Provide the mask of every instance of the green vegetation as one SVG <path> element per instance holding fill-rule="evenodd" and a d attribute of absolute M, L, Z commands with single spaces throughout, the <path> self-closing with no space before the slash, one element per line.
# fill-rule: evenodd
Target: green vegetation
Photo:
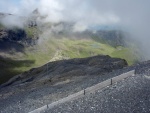
<path fill-rule="evenodd" d="M 28 38 L 30 38 L 34 37 L 35 33 L 37 33 L 37 28 L 35 27 L 26 27 L 25 30 L 26 33 Z"/>
<path fill-rule="evenodd" d="M 1 29 L 5 28 L 0 22 L 0 29 Z"/>
<path fill-rule="evenodd" d="M 21 73 L 34 67 L 42 66 L 44 64 L 50 61 L 60 60 L 64 59 L 77 58 L 82 58 L 96 55 L 101 54 L 105 55 L 109 55 L 112 57 L 122 58 L 127 60 L 128 64 L 131 65 L 135 62 L 136 62 L 138 58 L 136 56 L 132 51 L 131 48 L 119 47 L 116 48 L 104 43 L 97 42 L 91 39 L 75 39 L 63 38 L 59 39 L 51 38 L 50 39 L 46 39 L 42 41 L 37 45 L 33 47 L 29 47 L 24 50 L 25 53 L 21 53 L 20 58 L 17 54 L 17 60 L 10 60 L 4 59 L 6 60 L 0 60 L 0 64 L 4 64 L 7 66 L 2 66 L 3 68 L 0 72 L 3 75 L 0 79 L 0 83 L 2 83 L 6 81 L 13 76 L 17 74 Z"/>
<path fill-rule="evenodd" d="M 57 39 L 52 38 L 48 40 L 45 39 L 40 46 L 40 44 L 33 48 L 31 47 L 26 49 L 26 55 L 22 57 L 23 59 L 34 60 L 35 60 L 35 62 L 33 66 L 40 66 L 49 61 L 54 61 L 50 59 L 56 59 L 53 57 L 58 57 L 57 60 L 75 58 L 82 58 L 96 55 L 101 54 L 105 55 L 109 55 L 113 57 L 116 57 L 126 59 L 130 66 L 131 65 L 138 59 L 134 53 L 132 52 L 131 48 L 126 48 L 121 46 L 116 48 L 111 46 L 110 45 L 94 41 L 95 40 L 85 39 L 71 39 L 67 38 Z"/>
<path fill-rule="evenodd" d="M 0 58 L 0 84 L 7 81 L 9 79 L 13 76 L 23 72 L 24 71 L 25 71 L 31 68 L 32 64 L 34 64 L 34 61 L 28 60 L 13 60 L 6 58 Z"/>
<path fill-rule="evenodd" d="M 63 55 L 69 56 L 71 58 L 81 58 L 89 56 L 92 56 L 100 54 L 111 54 L 112 51 L 114 51 L 114 48 L 108 45 L 93 41 L 94 40 L 77 40 L 63 39 L 62 42 L 65 43 L 63 44 L 67 46 L 67 50 L 66 48 L 63 53 L 65 54 Z"/>
<path fill-rule="evenodd" d="M 133 52 L 131 48 L 118 47 L 114 52 L 111 52 L 113 53 L 109 56 L 125 59 L 128 63 L 130 65 L 131 65 L 137 62 L 138 60 L 138 55 L 137 55 Z"/>

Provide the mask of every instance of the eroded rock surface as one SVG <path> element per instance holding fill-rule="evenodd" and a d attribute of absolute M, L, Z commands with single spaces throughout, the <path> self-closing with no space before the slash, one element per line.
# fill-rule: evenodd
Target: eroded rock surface
<path fill-rule="evenodd" d="M 121 69 L 127 66 L 127 62 L 125 60 L 116 58 L 112 58 L 108 56 L 102 55 L 98 55 L 100 56 L 96 56 L 87 58 L 82 58 L 66 60 L 57 61 L 48 63 L 41 67 L 35 68 L 16 76 L 6 83 L 2 85 L 1 84 L 0 95 L 0 111 L 9 113 L 10 112 L 14 112 L 18 113 L 22 112 L 22 113 L 31 111 L 46 104 L 48 104 L 55 101 L 86 88 L 103 81 L 115 76 L 116 76 L 123 72 L 116 72 L 116 70 Z"/>

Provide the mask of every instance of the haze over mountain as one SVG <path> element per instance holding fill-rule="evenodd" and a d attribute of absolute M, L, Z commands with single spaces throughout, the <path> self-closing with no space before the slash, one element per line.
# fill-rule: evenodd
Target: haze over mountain
<path fill-rule="evenodd" d="M 76 92 L 83 90 L 85 95 L 85 89 L 108 79 L 111 81 L 109 88 L 102 90 L 102 94 L 101 96 L 106 97 L 98 102 L 96 98 L 100 96 L 96 94 L 92 101 L 87 101 L 87 97 L 78 102 L 74 101 L 71 105 L 71 111 L 75 108 L 74 104 L 78 106 L 76 111 L 85 111 L 84 107 L 89 107 L 90 110 L 93 111 L 91 104 L 82 104 L 82 102 L 92 102 L 99 109 L 95 109 L 94 112 L 102 111 L 111 112 L 117 108 L 117 111 L 138 111 L 139 108 L 141 112 L 150 111 L 148 107 L 150 103 L 149 96 L 150 87 L 148 86 L 150 61 L 150 53 L 149 49 L 150 47 L 149 42 L 150 32 L 149 28 L 150 24 L 150 0 L 140 0 L 92 0 L 0 0 L 0 112 L 5 113 L 13 112 L 18 113 L 26 113 L 67 96 Z M 114 85 L 111 78 L 130 70 L 136 76 L 132 76 Z M 59 111 L 68 110 L 68 108 L 56 106 L 53 111 Z M 117 99 L 113 98 L 116 94 Z M 109 109 L 105 106 L 110 106 L 110 109 Z M 104 107 L 100 107 L 103 103 Z M 80 105 L 84 106 L 80 109 Z M 119 94 L 118 95 L 119 91 L 123 93 Z M 105 95 L 106 92 L 110 94 Z M 117 104 L 112 104 L 113 102 Z"/>
<path fill-rule="evenodd" d="M 41 0 L 25 0 L 13 2 L 11 1 L 7 4 L 4 0 L 1 1 L 0 26 L 0 50 L 1 50 L 0 54 L 2 58 L 1 62 L 1 67 L 3 67 L 1 72 L 2 76 L 6 76 L 4 81 L 13 76 L 34 67 L 40 66 L 47 62 L 52 61 L 64 59 L 87 57 L 96 55 L 100 54 L 109 55 L 113 57 L 125 58 L 130 65 L 138 61 L 144 60 L 148 58 L 148 55 L 140 55 L 145 51 L 140 51 L 143 49 L 141 45 L 142 41 L 133 38 L 134 34 L 133 29 L 127 29 L 132 28 L 125 18 L 122 18 L 121 13 L 115 9 L 126 5 L 129 1 L 124 3 L 117 1 L 112 2 L 98 1 L 90 2 L 92 1 L 79 1 Z M 134 17 L 128 20 L 132 22 L 135 17 Z M 8 6 L 7 9 L 2 6 Z M 137 6 L 140 2 L 136 2 Z M 97 5 L 101 6 L 100 9 Z M 134 41 L 134 44 L 130 43 Z"/>
<path fill-rule="evenodd" d="M 119 28 L 126 29 L 131 34 L 130 37 L 136 40 L 140 41 L 140 46 L 142 49 L 148 60 L 149 56 L 150 52 L 148 51 L 149 45 L 148 47 L 149 37 L 150 36 L 148 28 L 149 28 L 149 20 L 150 16 L 149 11 L 149 0 L 145 0 L 143 3 L 141 0 L 131 0 L 133 1 L 128 0 L 124 1 L 116 0 L 107 1 L 103 0 L 93 0 L 95 1 L 87 0 L 81 0 L 83 1 L 75 0 L 23 0 L 9 0 L 9 2 L 4 1 L 6 0 L 1 0 L 0 2 L 1 6 L 0 10 L 7 13 L 14 14 L 21 16 L 30 17 L 31 12 L 35 9 L 38 8 L 39 11 L 42 16 L 45 17 L 42 21 L 47 22 L 57 22 L 55 23 L 62 22 L 74 22 L 74 30 L 77 31 L 83 31 L 90 27 L 96 26 L 99 25 L 115 26 L 119 26 Z M 8 24 L 13 22 L 17 25 L 21 26 L 19 21 L 15 18 L 16 19 L 7 18 L 5 22 L 3 22 Z M 39 22 L 42 19 L 38 18 Z"/>

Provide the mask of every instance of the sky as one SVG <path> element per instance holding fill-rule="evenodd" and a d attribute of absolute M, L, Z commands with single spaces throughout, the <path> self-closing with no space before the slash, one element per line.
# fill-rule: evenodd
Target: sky
<path fill-rule="evenodd" d="M 149 8 L 150 0 L 0 0 L 0 12 L 3 12 L 26 16 L 30 14 L 34 9 L 39 8 L 40 13 L 44 15 L 48 15 L 47 21 L 76 21 L 78 26 L 79 25 L 83 25 L 85 26 L 89 24 L 93 25 L 93 24 L 97 25 L 98 24 L 116 24 L 121 23 L 129 24 L 134 23 L 133 20 L 137 20 L 137 18 L 140 18 L 138 21 L 142 18 L 139 16 L 148 16 L 149 18 L 149 14 L 150 6 Z M 143 17 L 142 19 L 141 21 L 143 21 Z"/>
<path fill-rule="evenodd" d="M 18 5 L 21 0 L 11 0 L 9 1 L 16 5 Z"/>
<path fill-rule="evenodd" d="M 97 1 L 97 0 L 94 1 L 96 2 L 91 2 L 94 0 L 0 0 L 0 12 L 4 12 L 9 13 L 21 15 L 27 15 L 33 11 L 34 9 L 39 8 L 40 12 L 44 15 L 48 15 L 52 17 L 47 18 L 52 21 L 58 21 L 62 20 L 69 21 L 76 21 L 83 20 L 81 21 L 83 22 L 76 23 L 79 25 L 84 23 L 83 21 L 87 21 L 89 22 L 87 23 L 91 23 L 95 22 L 95 24 L 115 23 L 119 21 L 119 18 L 114 15 L 110 13 L 98 15 L 97 9 L 93 7 Z M 88 20 L 91 20 L 96 17 L 96 18 L 98 18 L 91 22 L 91 21 Z M 90 15 L 91 13 L 90 19 L 88 19 L 89 17 L 89 12 L 91 12 Z M 99 19 L 99 21 L 95 21 L 98 19 Z M 102 7 L 102 5 L 99 6 Z M 107 4 L 106 2 L 105 4 Z M 102 1 L 103 3 L 103 0 Z"/>
<path fill-rule="evenodd" d="M 18 10 L 17 6 L 19 6 L 19 1 L 21 0 L 0 0 L 0 12 L 10 13 L 11 11 L 13 14 L 12 8 L 13 10 L 17 9 Z M 8 9 L 8 7 L 9 7 L 9 8 Z M 15 9 L 15 7 L 16 7 L 16 8 Z M 15 11 L 14 10 L 14 12 L 15 12 Z"/>
<path fill-rule="evenodd" d="M 0 0 L 0 12 L 5 12 L 28 17 L 34 9 L 38 8 L 41 15 L 48 17 L 43 21 L 48 22 L 59 22 L 64 21 L 69 22 L 73 22 L 75 23 L 74 28 L 75 31 L 83 31 L 87 29 L 87 28 L 91 26 L 104 25 L 113 25 L 120 26 L 126 29 L 131 32 L 133 38 L 137 39 L 141 44 L 142 48 L 143 46 L 143 50 L 150 58 L 150 50 L 149 52 L 150 44 L 150 32 L 149 28 L 150 24 L 150 0 Z M 9 23 L 10 20 L 12 24 L 13 23 L 12 19 L 7 19 L 6 23 Z"/>

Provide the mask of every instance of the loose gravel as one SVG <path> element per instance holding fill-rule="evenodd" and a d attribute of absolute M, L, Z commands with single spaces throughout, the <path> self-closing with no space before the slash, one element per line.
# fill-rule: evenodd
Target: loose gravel
<path fill-rule="evenodd" d="M 135 66 L 129 67 L 122 69 L 103 75 L 83 76 L 78 76 L 80 77 L 74 79 L 76 79 L 76 81 L 70 81 L 69 83 L 54 85 L 42 85 L 41 87 L 35 88 L 30 88 L 30 84 L 26 85 L 19 85 L 11 87 L 8 87 L 0 89 L 0 113 L 26 113 L 33 110 L 43 106 L 44 105 L 49 104 L 62 98 L 86 88 L 103 81 L 118 75 L 125 72 L 129 71 L 133 69 L 134 69 L 138 70 L 136 71 L 137 75 L 128 79 L 123 80 L 125 81 L 120 82 L 117 84 L 105 89 L 97 92 L 93 95 L 86 96 L 86 97 L 75 100 L 56 107 L 46 112 L 56 113 L 60 112 L 61 113 L 67 113 L 73 112 L 78 113 L 82 112 L 87 113 L 91 112 L 93 113 L 102 112 L 106 113 L 113 112 L 133 112 L 138 110 L 144 112 L 142 111 L 148 112 L 149 108 L 148 103 L 150 106 L 150 99 L 149 95 L 150 91 L 149 87 L 150 83 L 150 80 L 145 78 L 144 74 L 149 74 L 150 64 L 150 62 L 146 62 Z M 111 110 L 116 110 L 114 111 Z"/>
<path fill-rule="evenodd" d="M 43 106 L 51 103 L 67 96 L 74 93 L 84 89 L 98 83 L 113 77 L 118 75 L 123 72 L 119 71 L 117 72 L 119 73 L 113 72 L 106 75 L 102 75 L 98 77 L 97 75 L 89 76 L 79 76 L 79 78 L 76 78 L 76 81 L 74 81 L 64 84 L 62 84 L 54 86 L 46 85 L 39 88 L 32 89 L 21 87 L 23 86 L 17 86 L 10 88 L 11 87 L 5 88 L 0 90 L 0 113 L 20 113 L 25 113 L 33 110 Z"/>
<path fill-rule="evenodd" d="M 141 74 L 137 74 L 113 85 L 102 90 L 95 92 L 95 94 L 91 94 L 79 99 L 69 102 L 59 105 L 51 109 L 44 112 L 45 113 L 150 113 L 150 79 L 146 78 L 143 75 L 144 73 Z M 146 73 L 149 71 L 143 70 L 147 72 Z"/>

